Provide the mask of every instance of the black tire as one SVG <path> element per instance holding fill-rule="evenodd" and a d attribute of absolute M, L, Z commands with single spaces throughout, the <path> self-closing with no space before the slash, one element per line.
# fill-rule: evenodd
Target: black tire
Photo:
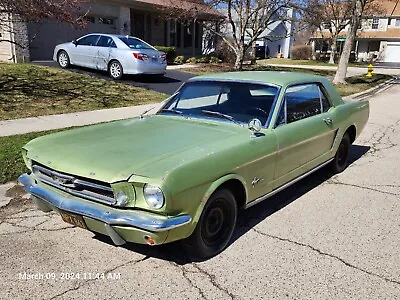
<path fill-rule="evenodd" d="M 70 60 L 69 56 L 67 52 L 63 50 L 60 50 L 57 57 L 57 61 L 59 65 L 62 69 L 66 69 L 70 67 Z"/>
<path fill-rule="evenodd" d="M 123 68 L 120 62 L 115 60 L 110 62 L 108 70 L 110 75 L 114 80 L 118 80 L 122 79 L 123 75 Z"/>
<path fill-rule="evenodd" d="M 333 161 L 332 161 L 331 165 L 331 169 L 334 174 L 340 173 L 342 172 L 348 167 L 349 163 L 349 158 L 350 148 L 351 144 L 349 134 L 345 133 L 340 144 Z"/>
<path fill-rule="evenodd" d="M 205 206 L 195 230 L 191 236 L 185 241 L 185 245 L 190 255 L 200 258 L 209 258 L 218 254 L 226 248 L 231 238 L 235 228 L 237 216 L 237 204 L 234 196 L 230 190 L 224 189 L 219 189 L 210 198 Z"/>

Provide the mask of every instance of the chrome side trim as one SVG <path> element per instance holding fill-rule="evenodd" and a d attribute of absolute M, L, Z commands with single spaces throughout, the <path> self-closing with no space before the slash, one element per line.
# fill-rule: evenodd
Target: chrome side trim
<path fill-rule="evenodd" d="M 99 203 L 89 201 L 71 196 L 65 196 L 52 190 L 41 184 L 37 184 L 33 178 L 27 174 L 22 174 L 18 180 L 33 197 L 34 201 L 38 204 L 38 208 L 46 212 L 53 210 L 57 211 L 58 209 L 87 217 L 97 220 L 109 225 L 122 226 L 137 228 L 152 232 L 164 232 L 190 223 L 192 219 L 190 215 L 181 215 L 173 217 L 163 216 L 144 211 L 113 208 Z"/>
<path fill-rule="evenodd" d="M 249 208 L 269 198 L 283 190 L 292 185 L 311 174 L 316 171 L 327 165 L 335 159 L 333 158 L 329 160 L 312 169 L 289 182 L 283 185 L 267 194 L 256 199 L 246 204 L 245 209 Z"/>

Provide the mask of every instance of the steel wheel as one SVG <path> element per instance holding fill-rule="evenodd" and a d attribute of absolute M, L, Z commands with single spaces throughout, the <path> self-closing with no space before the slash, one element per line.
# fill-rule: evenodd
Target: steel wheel
<path fill-rule="evenodd" d="M 123 74 L 123 69 L 121 64 L 117 61 L 112 61 L 109 67 L 109 71 L 110 75 L 113 79 L 118 80 L 122 78 Z"/>
<path fill-rule="evenodd" d="M 232 236 L 235 227 L 237 214 L 237 206 L 236 201 L 231 191 L 226 189 L 220 189 L 215 192 L 208 201 L 203 211 L 196 228 L 191 237 L 186 242 L 189 254 L 193 254 L 198 257 L 207 258 L 214 256 L 223 251 L 228 244 Z"/>
<path fill-rule="evenodd" d="M 344 171 L 347 167 L 349 163 L 349 161 L 350 144 L 351 146 L 349 134 L 348 136 L 347 132 L 343 137 L 335 156 L 333 162 L 332 160 L 331 168 L 334 173 L 340 173 Z"/>
<path fill-rule="evenodd" d="M 69 67 L 70 63 L 70 60 L 68 55 L 65 51 L 61 51 L 58 56 L 58 63 L 60 67 L 64 69 Z"/>

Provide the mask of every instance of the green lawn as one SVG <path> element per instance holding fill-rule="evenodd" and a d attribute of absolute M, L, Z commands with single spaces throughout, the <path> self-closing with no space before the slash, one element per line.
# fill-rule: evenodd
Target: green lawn
<path fill-rule="evenodd" d="M 95 78 L 85 74 L 79 74 L 72 72 L 54 68 L 44 67 L 27 64 L 3 64 L 0 64 L 0 120 L 5 120 L 46 115 L 112 108 L 139 105 L 159 102 L 165 99 L 167 95 L 111 81 Z"/>
<path fill-rule="evenodd" d="M 0 184 L 3 184 L 13 180 L 17 180 L 18 176 L 27 171 L 24 161 L 23 162 L 21 151 L 23 146 L 31 140 L 40 136 L 51 133 L 57 131 L 48 131 L 44 132 L 31 133 L 6 137 L 0 137 Z"/>
<path fill-rule="evenodd" d="M 336 88 L 342 96 L 347 96 L 365 91 L 382 83 L 392 78 L 391 76 L 387 75 L 380 74 L 376 74 L 371 78 L 366 78 L 365 76 L 361 76 L 351 77 L 347 79 L 348 84 L 344 85 L 337 85 Z M 245 66 L 243 70 L 252 71 L 285 71 L 305 73 L 323 76 L 333 77 L 335 73 L 334 71 L 326 70 L 301 69 L 282 67 L 268 66 L 257 65 L 253 66 Z M 228 72 L 233 71 L 233 67 L 230 65 L 222 64 L 218 65 L 206 64 L 200 67 L 186 68 L 185 67 L 184 71 L 198 75 L 202 75 L 219 72 Z"/>

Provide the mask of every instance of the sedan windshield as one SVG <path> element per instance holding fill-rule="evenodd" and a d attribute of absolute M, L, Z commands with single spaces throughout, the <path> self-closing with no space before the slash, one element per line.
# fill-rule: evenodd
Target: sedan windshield
<path fill-rule="evenodd" d="M 244 83 L 232 82 L 196 81 L 185 84 L 178 94 L 171 99 L 160 113 L 163 114 L 186 115 L 213 118 L 227 121 L 248 123 L 251 119 L 257 118 L 265 125 L 270 116 L 273 104 L 278 91 L 276 87 L 263 84 Z M 179 111 L 175 114 L 173 111 Z"/>
<path fill-rule="evenodd" d="M 119 39 L 126 44 L 129 48 L 134 49 L 151 49 L 153 50 L 154 48 L 148 44 L 136 38 L 130 37 L 120 37 Z"/>

